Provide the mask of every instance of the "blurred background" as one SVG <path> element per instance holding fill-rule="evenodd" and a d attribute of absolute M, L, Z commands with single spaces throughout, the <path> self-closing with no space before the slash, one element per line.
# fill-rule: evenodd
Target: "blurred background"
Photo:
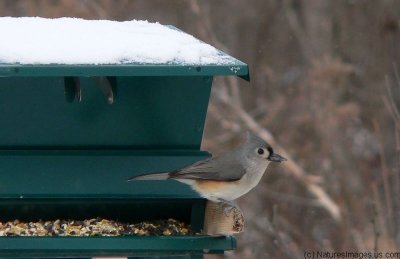
<path fill-rule="evenodd" d="M 239 144 L 248 129 L 267 140 L 281 153 L 291 159 L 288 163 L 270 166 L 259 186 L 238 201 L 246 217 L 246 231 L 238 236 L 238 249 L 225 255 L 231 258 L 303 258 L 303 251 L 396 251 L 400 245 L 400 78 L 400 47 L 400 2 L 394 0 L 372 1 L 357 0 L 339 1 L 250 0 L 246 1 L 179 0 L 91 1 L 48 0 L 36 1 L 0 0 L 0 16 L 31 16 L 54 17 L 72 16 L 93 19 L 132 20 L 139 19 L 173 25 L 249 64 L 251 73 L 251 83 L 233 78 L 217 78 L 214 84 L 202 148 L 216 154 Z"/>

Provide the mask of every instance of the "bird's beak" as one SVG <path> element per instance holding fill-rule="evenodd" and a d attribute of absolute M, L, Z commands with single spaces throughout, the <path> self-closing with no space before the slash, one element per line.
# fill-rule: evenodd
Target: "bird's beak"
<path fill-rule="evenodd" d="M 269 160 L 273 162 L 278 162 L 287 161 L 287 159 L 278 154 L 274 153 L 272 154 L 268 157 L 268 161 Z"/>

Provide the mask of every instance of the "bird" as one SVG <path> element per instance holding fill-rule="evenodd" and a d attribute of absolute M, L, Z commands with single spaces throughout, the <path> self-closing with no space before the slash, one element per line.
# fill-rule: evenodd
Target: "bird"
<path fill-rule="evenodd" d="M 257 185 L 271 162 L 282 162 L 288 160 L 275 152 L 273 149 L 266 141 L 248 131 L 246 140 L 243 144 L 233 150 L 218 156 L 208 158 L 191 164 L 179 169 L 167 172 L 154 172 L 146 173 L 135 176 L 129 178 L 128 181 L 141 180 L 175 180 L 188 185 L 203 198 L 211 201 L 232 204 L 233 201 L 247 193 Z"/>

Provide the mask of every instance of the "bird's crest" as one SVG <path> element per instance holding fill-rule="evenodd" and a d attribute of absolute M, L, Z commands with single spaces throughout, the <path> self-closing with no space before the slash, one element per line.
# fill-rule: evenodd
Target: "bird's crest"
<path fill-rule="evenodd" d="M 268 143 L 259 137 L 249 131 L 247 131 L 247 139 L 246 143 L 250 145 L 252 145 L 260 147 L 268 147 L 269 145 Z"/>

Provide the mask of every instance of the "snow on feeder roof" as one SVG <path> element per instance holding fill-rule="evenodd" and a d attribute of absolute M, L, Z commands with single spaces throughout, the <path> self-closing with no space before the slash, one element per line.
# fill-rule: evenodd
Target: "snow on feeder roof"
<path fill-rule="evenodd" d="M 0 17 L 0 34 L 2 38 L 0 42 L 0 64 L 59 64 L 74 65 L 93 64 L 97 65 L 112 64 L 172 64 L 205 65 L 225 65 L 234 64 L 237 60 L 209 45 L 200 41 L 192 36 L 169 26 L 164 26 L 158 23 L 153 23 L 135 20 L 122 22 L 105 20 L 87 20 L 76 18 L 63 18 L 51 19 L 35 17 L 23 17 L 19 18 L 7 17 Z"/>

